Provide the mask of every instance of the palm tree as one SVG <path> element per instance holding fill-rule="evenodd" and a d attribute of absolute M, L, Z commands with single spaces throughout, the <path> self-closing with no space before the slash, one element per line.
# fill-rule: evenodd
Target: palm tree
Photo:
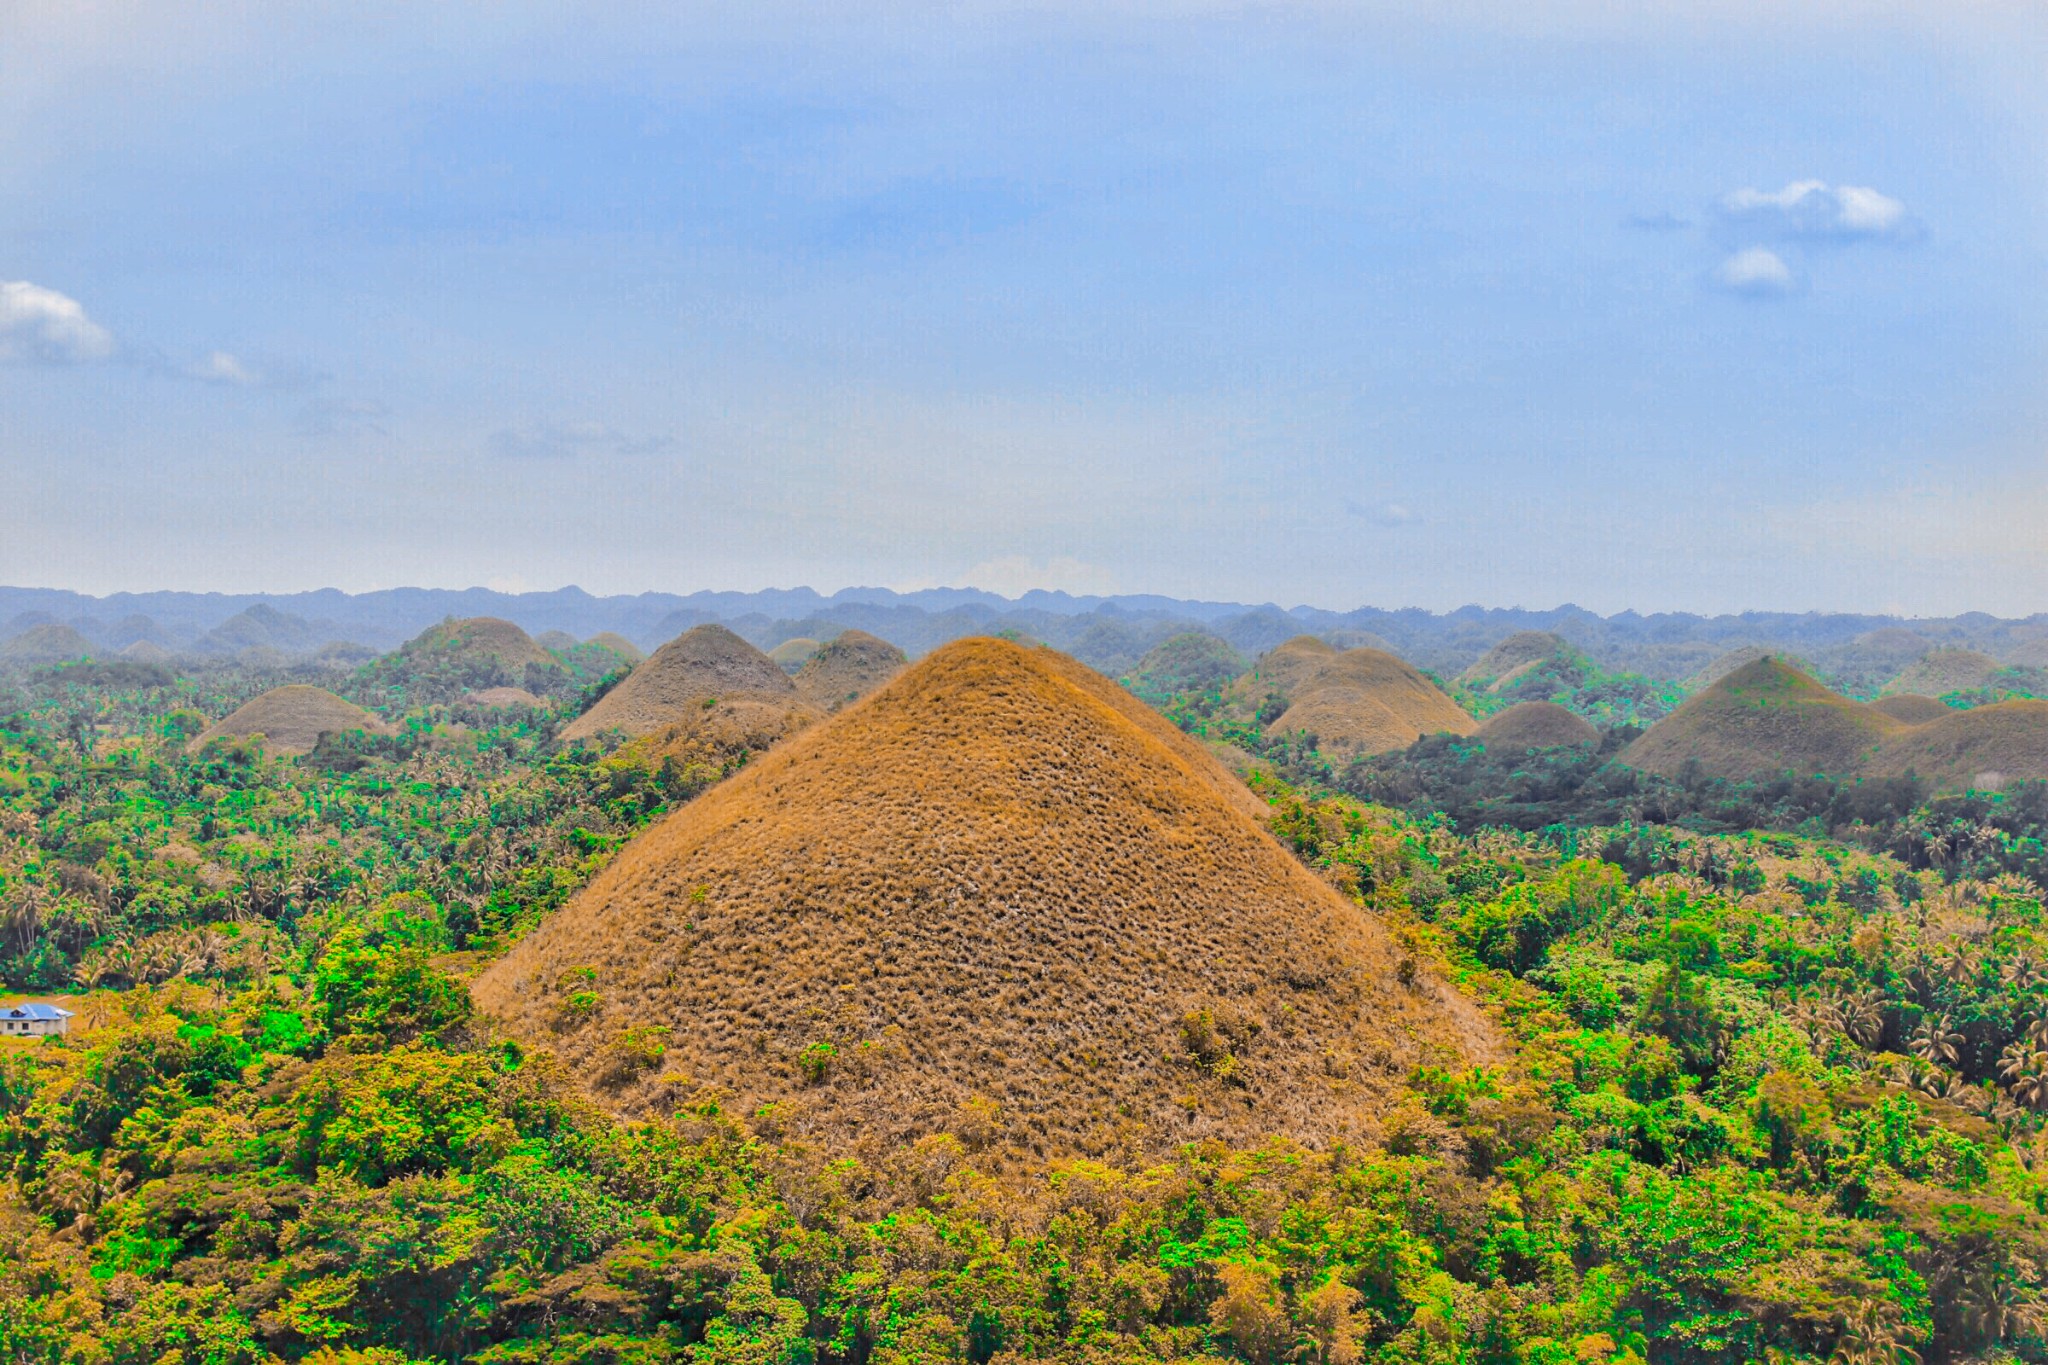
<path fill-rule="evenodd" d="M 1960 1298 L 1965 1322 L 1988 1341 L 2001 1342 L 2012 1336 L 2040 1329 L 2044 1319 L 2042 1303 L 2000 1265 L 1984 1266 L 1964 1283 Z"/>
<path fill-rule="evenodd" d="M 1945 1014 L 1936 1018 L 1925 1018 L 1910 1040 L 1909 1049 L 1917 1058 L 1936 1066 L 1955 1066 L 1960 1058 L 1960 1051 L 1966 1039 L 1963 1034 L 1952 1029 L 1949 1017 Z"/>
<path fill-rule="evenodd" d="M 1921 1357 L 1900 1338 L 1897 1309 L 1888 1300 L 1865 1298 L 1846 1312 L 1834 1351 L 1830 1358 L 1831 1365 L 1900 1365 L 1903 1361 L 1918 1365 Z"/>

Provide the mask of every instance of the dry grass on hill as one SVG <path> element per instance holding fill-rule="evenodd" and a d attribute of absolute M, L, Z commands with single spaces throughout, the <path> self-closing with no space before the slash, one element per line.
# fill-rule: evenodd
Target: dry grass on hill
<path fill-rule="evenodd" d="M 981 638 L 941 647 L 877 693 L 776 748 L 633 842 L 591 886 L 478 979 L 478 1003 L 532 1043 L 554 1049 L 594 1091 L 625 1112 L 661 1111 L 707 1085 L 798 1138 L 876 1151 L 941 1129 L 955 1132 L 996 1161 L 1080 1152 L 1153 1153 L 1208 1134 L 1239 1141 L 1278 1131 L 1312 1142 L 1367 1134 L 1385 1097 L 1434 1043 L 1490 1056 L 1495 1036 L 1472 1005 L 1427 979 L 1401 984 L 1395 950 L 1375 921 L 1305 869 L 1260 828 L 1261 804 L 1189 738 L 1105 678 L 1050 651 Z M 645 1044 L 668 1029 L 663 1058 Z"/>
<path fill-rule="evenodd" d="M 1983 687 L 2003 665 L 1990 655 L 1967 649 L 1939 649 L 1928 652 L 1906 669 L 1883 688 L 1887 694 L 1899 693 L 1938 697 L 1948 693 Z"/>
<path fill-rule="evenodd" d="M 1619 761 L 1645 771 L 1674 776 L 1691 759 L 1709 776 L 1734 780 L 1790 772 L 1841 777 L 1856 773 L 1882 740 L 1905 727 L 1884 712 L 1837 694 L 1780 659 L 1766 656 L 1734 671 L 1680 706 L 1622 752 Z"/>
<path fill-rule="evenodd" d="M 1475 737 L 1490 749 L 1526 749 L 1593 744 L 1600 741 L 1600 731 L 1588 721 L 1558 704 L 1545 701 L 1530 701 L 1511 706 L 1488 719 L 1475 733 Z"/>
<path fill-rule="evenodd" d="M 479 659 L 490 658 L 498 660 L 514 677 L 521 676 L 528 663 L 550 668 L 556 661 L 516 624 L 499 618 L 479 617 L 444 622 L 430 628 L 401 647 L 400 653 L 407 656 L 429 653 Z"/>
<path fill-rule="evenodd" d="M 502 686 L 484 689 L 469 694 L 462 699 L 466 703 L 492 709 L 543 705 L 542 700 L 530 692 L 516 687 Z"/>
<path fill-rule="evenodd" d="M 611 730 L 637 737 L 689 720 L 710 700 L 743 700 L 794 705 L 799 700 L 792 680 L 762 652 L 721 625 L 699 625 L 665 644 L 561 733 L 565 740 L 589 739 Z"/>
<path fill-rule="evenodd" d="M 757 754 L 824 718 L 821 711 L 808 705 L 740 699 L 714 700 L 707 706 L 700 706 L 684 719 L 632 741 L 625 747 L 655 764 L 668 757 L 687 770 L 693 768 L 723 772 L 733 764 Z"/>
<path fill-rule="evenodd" d="M 1918 726 L 1953 715 L 1955 710 L 1934 698 L 1906 693 L 1900 693 L 1879 698 L 1871 703 L 1873 708 L 1908 726 Z"/>
<path fill-rule="evenodd" d="M 1550 632 L 1524 631 L 1509 635 L 1489 650 L 1459 675 L 1459 682 L 1473 684 L 1505 680 L 1508 676 L 1552 657 L 1571 646 L 1562 637 Z"/>
<path fill-rule="evenodd" d="M 390 728 L 367 711 L 322 688 L 308 685 L 287 685 L 262 693 L 197 735 L 188 746 L 194 753 L 215 739 L 264 736 L 267 750 L 274 754 L 301 755 L 312 751 L 322 734 L 361 731 L 373 734 L 389 734 Z"/>
<path fill-rule="evenodd" d="M 1333 657 L 1293 688 L 1290 707 L 1268 727 L 1268 734 L 1283 735 L 1305 732 L 1315 735 L 1323 753 L 1335 755 L 1373 754 L 1407 747 L 1420 736 L 1442 732 L 1467 736 L 1477 728 L 1477 722 L 1421 673 L 1403 660 L 1382 651 L 1356 648 Z"/>
<path fill-rule="evenodd" d="M 892 680 L 908 664 L 905 654 L 895 646 L 862 630 L 847 630 L 817 650 L 794 675 L 798 694 L 809 704 L 829 713 L 834 712 Z"/>
<path fill-rule="evenodd" d="M 821 646 L 820 640 L 809 637 L 796 637 L 782 642 L 767 652 L 769 657 L 787 672 L 794 674 Z"/>
<path fill-rule="evenodd" d="M 624 659 L 630 664 L 636 665 L 647 657 L 644 651 L 627 638 L 615 632 L 606 631 L 593 636 L 587 643 L 607 649 Z"/>
<path fill-rule="evenodd" d="M 1286 641 L 1263 654 L 1247 672 L 1233 681 L 1223 692 L 1225 707 L 1232 713 L 1249 719 L 1272 696 L 1290 698 L 1297 687 L 1324 664 L 1337 657 L 1338 650 L 1315 636 L 1301 634 Z"/>
<path fill-rule="evenodd" d="M 95 651 L 90 642 L 72 627 L 60 624 L 46 623 L 32 627 L 0 644 L 0 662 L 31 664 L 63 662 L 91 656 Z"/>
<path fill-rule="evenodd" d="M 1945 716 L 1915 727 L 1885 742 L 1866 769 L 1871 776 L 1897 776 L 1912 773 L 1930 782 L 1936 790 L 1996 789 L 2017 781 L 2048 778 L 2048 700 L 2016 699 L 1966 710 L 1947 710 Z"/>
<path fill-rule="evenodd" d="M 1809 676 L 1814 672 L 1812 665 L 1798 657 L 1766 645 L 1748 645 L 1721 653 L 1710 662 L 1683 680 L 1683 685 L 1689 692 L 1700 693 L 1745 668 L 1764 660 L 1775 660 Z"/>

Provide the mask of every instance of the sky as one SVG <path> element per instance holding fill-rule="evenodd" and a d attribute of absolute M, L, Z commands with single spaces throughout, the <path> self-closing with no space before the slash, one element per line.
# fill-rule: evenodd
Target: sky
<path fill-rule="evenodd" d="M 877 585 L 1152 593 L 1278 604 L 1687 610 L 2048 611 L 2048 6 L 1629 2 L 1233 5 L 1214 0 L 437 6 L 0 1 L 0 583 L 108 591 L 580 585 L 593 593 Z"/>

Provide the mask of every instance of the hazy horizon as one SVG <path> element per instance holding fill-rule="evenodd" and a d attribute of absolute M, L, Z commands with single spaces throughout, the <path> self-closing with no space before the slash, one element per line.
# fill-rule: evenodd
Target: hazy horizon
<path fill-rule="evenodd" d="M 2048 94 L 2048 12 L 2027 4 L 1862 6 L 1457 4 L 1416 19 L 1396 7 L 1203 3 L 777 6 L 427 12 L 373 6 L 61 5 L 33 1 L 0 15 L 0 579 L 90 592 L 578 583 L 593 594 L 798 583 L 1142 593 L 1221 601 L 1456 606 L 1572 602 L 1598 612 L 1795 610 L 2026 616 L 2048 601 Z"/>

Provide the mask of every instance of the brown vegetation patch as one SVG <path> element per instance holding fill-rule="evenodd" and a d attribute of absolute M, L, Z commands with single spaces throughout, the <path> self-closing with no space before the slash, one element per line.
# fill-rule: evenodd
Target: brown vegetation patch
<path fill-rule="evenodd" d="M 810 637 L 797 637 L 784 641 L 768 651 L 768 657 L 789 673 L 794 673 L 821 648 L 821 641 Z"/>
<path fill-rule="evenodd" d="M 1599 743 L 1600 733 L 1590 722 L 1560 705 L 1545 701 L 1530 701 L 1511 706 L 1487 720 L 1476 732 L 1475 737 L 1489 748 L 1516 748 L 1529 749 Z"/>
<path fill-rule="evenodd" d="M 300 755 L 311 752 L 323 734 L 360 731 L 375 734 L 391 734 L 390 728 L 367 711 L 322 688 L 308 685 L 287 685 L 262 693 L 194 737 L 189 747 L 194 753 L 216 739 L 264 736 L 268 750 L 273 754 Z"/>
<path fill-rule="evenodd" d="M 1562 637 L 1551 632 L 1523 631 L 1508 636 L 1490 649 L 1459 675 L 1459 681 L 1469 684 L 1505 681 L 1508 677 L 1570 649 L 1569 643 Z"/>
<path fill-rule="evenodd" d="M 1881 697 L 1870 704 L 1876 709 L 1907 726 L 1918 726 L 1955 714 L 1951 707 L 1931 697 L 1902 693 Z"/>
<path fill-rule="evenodd" d="M 1733 780 L 1787 772 L 1844 776 L 1856 772 L 1882 739 L 1904 727 L 1884 712 L 1837 694 L 1781 659 L 1766 656 L 1734 671 L 1680 706 L 1622 752 L 1619 761 L 1645 771 L 1674 775 L 1689 761 L 1697 761 L 1705 775 Z"/>
<path fill-rule="evenodd" d="M 72 627 L 53 622 L 32 627 L 0 645 L 0 662 L 31 664 L 62 662 L 90 656 L 95 652 L 91 643 Z"/>
<path fill-rule="evenodd" d="M 1990 655 L 1967 649 L 1937 649 L 1926 653 L 1884 687 L 1886 693 L 1905 693 L 1936 697 L 1949 693 L 1983 687 L 2003 665 Z"/>
<path fill-rule="evenodd" d="M 1947 710 L 1943 717 L 1918 726 L 1885 742 L 1866 769 L 1871 776 L 1900 776 L 1910 772 L 1932 783 L 1937 790 L 1985 789 L 1994 790 L 2019 780 L 2048 779 L 2048 700 L 2016 699 L 1966 710 Z"/>
<path fill-rule="evenodd" d="M 1305 732 L 1316 736 L 1320 750 L 1333 755 L 1373 754 L 1403 748 L 1423 735 L 1444 732 L 1465 736 L 1477 729 L 1477 722 L 1414 667 L 1384 651 L 1357 648 L 1331 658 L 1292 690 L 1290 707 L 1268 727 L 1268 734 L 1283 735 Z"/>
<path fill-rule="evenodd" d="M 477 981 L 478 1003 L 528 1039 L 556 1050 L 589 1087 L 628 1113 L 659 1109 L 700 1085 L 721 1088 L 747 1113 L 768 1106 L 783 1133 L 877 1150 L 974 1119 L 979 1143 L 1033 1157 L 1137 1141 L 1151 1152 L 1206 1135 L 1242 1140 L 1277 1130 L 1311 1142 L 1364 1135 L 1403 1074 L 1435 1044 L 1493 1047 L 1484 1018 L 1450 1010 L 1427 983 L 1401 984 L 1396 951 L 1375 921 L 1305 869 L 1260 828 L 1263 806 L 1191 740 L 1117 686 L 1062 654 L 979 638 L 945 646 L 842 714 L 788 740 L 629 845 L 593 884 Z M 617 1065 L 633 1029 L 668 1028 L 664 1072 L 643 1074 Z"/>
<path fill-rule="evenodd" d="M 815 651 L 794 676 L 797 690 L 807 703 L 829 713 L 881 687 L 900 673 L 908 662 L 899 648 L 866 632 L 849 629 Z"/>
<path fill-rule="evenodd" d="M 515 677 L 521 676 L 527 664 L 553 667 L 556 661 L 516 624 L 499 618 L 478 617 L 446 621 L 430 628 L 401 647 L 400 654 L 408 656 L 429 653 L 476 659 L 496 659 Z"/>
<path fill-rule="evenodd" d="M 630 736 L 644 735 L 688 720 L 710 700 L 747 700 L 795 704 L 799 698 L 789 677 L 762 652 L 721 625 L 699 625 L 662 646 L 582 716 L 563 730 L 564 740 L 591 738 L 611 730 Z"/>
<path fill-rule="evenodd" d="M 543 705 L 542 699 L 523 689 L 508 686 L 483 689 L 469 694 L 462 699 L 466 703 L 492 709 Z"/>

